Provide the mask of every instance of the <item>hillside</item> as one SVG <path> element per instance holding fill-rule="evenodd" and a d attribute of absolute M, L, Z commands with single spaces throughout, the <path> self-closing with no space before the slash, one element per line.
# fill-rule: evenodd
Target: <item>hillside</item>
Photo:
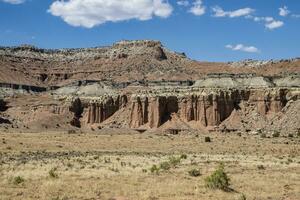
<path fill-rule="evenodd" d="M 4 47 L 0 48 L 0 82 L 47 87 L 52 86 L 62 86 L 76 81 L 85 80 L 105 80 L 118 83 L 124 82 L 143 81 L 178 80 L 196 80 L 208 74 L 215 73 L 248 73 L 260 75 L 271 76 L 283 73 L 299 72 L 300 60 L 296 59 L 292 60 L 270 61 L 261 62 L 257 61 L 246 61 L 234 63 L 224 63 L 202 62 L 194 61 L 186 57 L 184 53 L 176 53 L 171 51 L 166 48 L 158 41 L 121 41 L 109 47 L 103 47 L 80 49 L 68 49 L 54 50 L 40 49 L 32 46 L 10 47 Z"/>

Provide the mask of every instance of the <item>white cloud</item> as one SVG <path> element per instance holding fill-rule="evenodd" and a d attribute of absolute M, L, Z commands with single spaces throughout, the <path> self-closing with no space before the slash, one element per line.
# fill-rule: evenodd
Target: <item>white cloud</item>
<path fill-rule="evenodd" d="M 13 4 L 20 4 L 25 2 L 25 0 L 2 0 L 3 2 Z"/>
<path fill-rule="evenodd" d="M 205 14 L 206 10 L 206 8 L 207 7 L 203 6 L 203 4 L 202 0 L 196 0 L 193 2 L 193 6 L 190 8 L 189 12 L 195 15 L 200 16 L 204 14 Z"/>
<path fill-rule="evenodd" d="M 285 17 L 290 14 L 290 11 L 289 11 L 287 6 L 283 6 L 285 7 L 279 8 L 279 15 Z"/>
<path fill-rule="evenodd" d="M 177 4 L 180 6 L 184 6 L 185 7 L 189 6 L 189 1 L 187 0 L 180 0 L 176 2 L 178 3 Z"/>
<path fill-rule="evenodd" d="M 295 18 L 300 18 L 300 14 L 293 14 L 292 17 Z"/>
<path fill-rule="evenodd" d="M 278 21 L 274 20 L 274 21 L 269 22 L 265 24 L 265 27 L 271 30 L 274 29 L 282 27 L 284 24 L 282 21 Z"/>
<path fill-rule="evenodd" d="M 230 18 L 246 16 L 251 14 L 251 13 L 255 12 L 255 10 L 251 8 L 244 8 L 232 11 L 224 11 L 220 6 L 216 6 L 212 8 L 212 9 L 214 13 L 213 17 L 230 17 Z"/>
<path fill-rule="evenodd" d="M 271 30 L 282 27 L 284 24 L 284 22 L 277 20 L 276 20 L 272 17 L 254 17 L 250 15 L 246 18 L 252 19 L 256 22 L 264 22 L 265 26 L 267 29 Z"/>
<path fill-rule="evenodd" d="M 247 19 L 251 19 L 256 22 L 263 22 L 266 28 L 270 30 L 271 30 L 282 27 L 284 24 L 284 22 L 277 20 L 276 20 L 272 17 L 259 17 L 251 15 L 255 10 L 251 8 L 244 8 L 232 11 L 224 11 L 221 7 L 217 6 L 216 6 L 212 8 L 212 9 L 214 13 L 213 17 L 228 17 L 232 18 L 237 17 L 244 17 Z"/>
<path fill-rule="evenodd" d="M 59 1 L 57 0 L 51 4 L 48 12 L 55 16 L 61 17 L 65 22 L 73 26 L 80 26 L 84 27 L 89 28 L 108 22 L 117 22 L 121 21 L 134 19 L 141 20 L 148 20 L 155 16 L 166 18 L 170 16 L 173 12 L 173 8 L 167 1 L 163 0 L 128 0 L 124 1 L 116 0 L 77 0 Z"/>
<path fill-rule="evenodd" d="M 229 44 L 230 45 L 226 45 L 225 47 L 234 51 L 241 51 L 251 53 L 258 53 L 260 52 L 259 49 L 253 46 L 246 46 L 242 44 L 233 45 Z"/>

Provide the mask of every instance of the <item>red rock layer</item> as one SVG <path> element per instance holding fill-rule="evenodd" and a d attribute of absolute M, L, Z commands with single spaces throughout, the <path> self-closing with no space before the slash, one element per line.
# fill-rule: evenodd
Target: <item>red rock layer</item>
<path fill-rule="evenodd" d="M 130 128 L 138 128 L 145 125 L 150 128 L 158 128 L 170 119 L 172 114 L 176 113 L 180 119 L 187 122 L 194 121 L 206 127 L 209 126 L 219 126 L 224 120 L 228 118 L 235 109 L 238 111 L 240 103 L 244 103 L 256 107 L 257 112 L 264 116 L 270 113 L 276 113 L 282 110 L 287 101 L 286 98 L 287 91 L 283 89 L 274 90 L 269 90 L 204 90 L 196 94 L 183 96 L 179 95 L 169 96 L 148 96 L 146 95 L 142 97 L 138 96 L 131 98 L 130 103 L 127 102 L 127 95 L 119 96 L 115 99 L 111 97 L 100 103 L 89 103 L 87 107 L 87 124 L 101 123 L 113 115 L 117 111 L 122 108 L 127 107 L 130 111 L 130 118 L 128 120 Z"/>
<path fill-rule="evenodd" d="M 110 97 L 103 102 L 99 103 L 92 103 L 88 104 L 87 112 L 87 123 L 93 124 L 96 123 L 100 123 L 104 121 L 114 114 L 114 113 L 127 104 L 127 96 L 123 95 L 124 96 L 119 96 L 115 99 L 111 97 Z"/>
<path fill-rule="evenodd" d="M 261 115 L 265 115 L 271 112 L 277 113 L 285 106 L 286 102 L 285 94 L 286 95 L 285 90 L 279 90 L 270 92 L 250 90 L 246 91 L 242 90 L 237 90 L 233 91 L 218 91 L 206 94 L 206 93 L 181 97 L 172 96 L 164 97 L 159 96 L 150 98 L 146 97 L 142 99 L 138 97 L 132 99 L 131 108 L 130 128 L 137 128 L 148 123 L 150 128 L 157 128 L 170 119 L 172 113 L 177 113 L 181 119 L 188 122 L 191 121 L 195 121 L 200 123 L 205 126 L 216 126 L 229 117 L 234 109 L 239 109 L 239 104 L 242 102 L 246 102 L 250 104 L 254 104 L 257 108 L 257 110 Z"/>

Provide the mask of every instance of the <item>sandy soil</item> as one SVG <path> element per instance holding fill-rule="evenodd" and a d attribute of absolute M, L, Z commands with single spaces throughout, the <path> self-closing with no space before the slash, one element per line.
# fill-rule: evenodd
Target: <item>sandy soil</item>
<path fill-rule="evenodd" d="M 51 200 L 84 199 L 166 199 L 170 200 L 179 199 L 229 199 L 248 199 L 276 199 L 295 200 L 300 199 L 300 137 L 288 138 L 261 138 L 257 136 L 229 134 L 225 135 L 217 134 L 209 134 L 212 140 L 211 144 L 203 141 L 208 134 L 195 133 L 175 135 L 135 134 L 120 134 L 113 130 L 111 135 L 106 133 L 69 134 L 61 132 L 37 133 L 0 133 L 0 199 L 47 199 Z M 204 178 L 211 174 L 221 161 L 225 164 L 225 169 L 231 181 L 232 192 L 227 192 L 205 188 Z M 168 160 L 170 156 L 180 156 L 187 155 L 187 159 L 182 159 L 178 165 L 168 170 L 157 173 L 151 173 L 150 168 L 154 165 Z M 187 172 L 192 169 L 200 169 L 201 175 L 197 177 L 193 177 Z M 20 181 L 16 181 L 18 176 Z"/>

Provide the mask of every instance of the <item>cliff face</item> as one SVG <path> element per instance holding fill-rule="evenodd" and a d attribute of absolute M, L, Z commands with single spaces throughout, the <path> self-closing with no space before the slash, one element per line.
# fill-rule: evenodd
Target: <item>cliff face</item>
<path fill-rule="evenodd" d="M 88 103 L 86 107 L 87 111 L 87 124 L 101 123 L 110 117 L 116 112 L 122 108 L 129 109 L 131 114 L 127 120 L 129 127 L 134 129 L 142 127 L 151 129 L 160 127 L 165 123 L 172 118 L 172 114 L 176 114 L 179 118 L 181 120 L 188 122 L 194 121 L 204 127 L 217 126 L 219 125 L 231 115 L 234 110 L 239 110 L 241 104 L 254 107 L 261 116 L 265 116 L 271 113 L 277 113 L 286 105 L 288 90 L 286 89 L 277 89 L 259 90 L 261 89 L 225 90 L 202 89 L 190 94 L 181 94 L 183 93 L 173 94 L 168 93 L 159 95 L 153 94 L 137 94 L 130 96 L 123 95 L 116 98 L 109 97 L 105 101 L 96 103 Z"/>
<path fill-rule="evenodd" d="M 220 91 L 212 93 L 204 93 L 181 97 L 172 96 L 164 97 L 159 96 L 150 98 L 146 97 L 142 99 L 138 97 L 133 98 L 131 105 L 131 111 L 130 128 L 137 128 L 142 125 L 149 123 L 149 128 L 157 128 L 170 119 L 172 113 L 177 113 L 181 119 L 187 122 L 196 121 L 200 123 L 204 126 L 216 126 L 229 117 L 234 109 L 238 110 L 240 102 L 254 104 L 260 114 L 264 116 L 271 112 L 279 112 L 286 104 L 285 90 L 280 90 L 273 92 L 236 90 L 234 91 Z"/>
<path fill-rule="evenodd" d="M 110 97 L 109 97 L 102 102 L 93 102 L 88 104 L 87 107 L 87 123 L 92 124 L 97 123 L 101 123 L 110 117 L 117 111 L 123 107 L 127 104 L 127 96 L 123 95 L 121 96 L 117 96 L 116 98 Z"/>

